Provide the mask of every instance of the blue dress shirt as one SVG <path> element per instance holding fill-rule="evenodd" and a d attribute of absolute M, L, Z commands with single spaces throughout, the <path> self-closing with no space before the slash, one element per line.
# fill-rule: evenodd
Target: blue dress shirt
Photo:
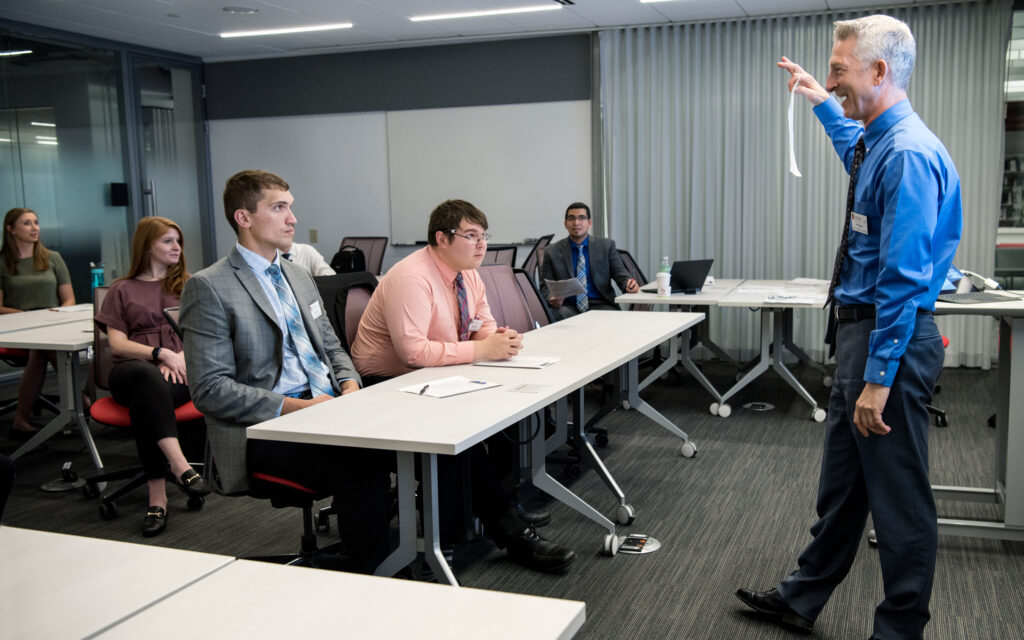
<path fill-rule="evenodd" d="M 850 228 L 847 254 L 834 295 L 839 305 L 872 304 L 876 307 L 876 327 L 869 340 L 869 352 L 863 380 L 891 387 L 901 358 L 913 333 L 918 308 L 931 312 L 958 245 L 962 226 L 962 208 L 959 176 L 945 147 L 913 110 L 907 99 L 888 108 L 865 129 L 859 122 L 845 118 L 837 100 L 830 98 L 813 109 L 849 172 L 858 138 L 863 134 L 867 151 L 856 180 L 854 213 L 867 216 L 867 233 Z"/>
<path fill-rule="evenodd" d="M 570 239 L 569 244 L 570 244 L 572 260 L 572 273 L 575 274 L 579 258 L 579 251 L 585 251 L 585 261 L 587 277 L 587 296 L 591 299 L 600 299 L 601 296 L 596 287 L 592 275 L 591 263 L 589 253 L 589 236 L 587 236 L 582 243 L 577 244 Z"/>

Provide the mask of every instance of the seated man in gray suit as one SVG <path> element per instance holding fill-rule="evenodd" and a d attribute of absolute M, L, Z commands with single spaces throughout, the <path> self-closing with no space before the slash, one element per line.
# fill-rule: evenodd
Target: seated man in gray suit
<path fill-rule="evenodd" d="M 547 248 L 540 271 L 541 282 L 540 291 L 548 300 L 550 306 L 559 317 L 563 319 L 591 309 L 619 309 L 614 303 L 615 294 L 612 288 L 612 278 L 622 291 L 632 293 L 639 291 L 639 285 L 630 275 L 619 256 L 614 240 L 589 236 L 592 223 L 590 209 L 585 203 L 575 202 L 567 207 L 564 223 L 569 236 L 552 244 Z M 565 280 L 578 278 L 586 289 L 588 293 L 564 299 L 550 296 L 546 280 Z"/>
<path fill-rule="evenodd" d="M 388 552 L 388 495 L 390 454 L 380 451 L 246 439 L 245 427 L 360 389 L 360 379 L 332 329 L 312 277 L 304 269 L 281 258 L 281 250 L 291 246 L 296 219 L 291 210 L 293 199 L 287 183 L 279 177 L 262 171 L 243 171 L 228 179 L 224 193 L 225 214 L 238 239 L 229 255 L 191 277 L 182 294 L 180 320 L 184 335 L 187 369 L 193 401 L 206 418 L 213 463 L 209 476 L 222 494 L 246 492 L 251 474 L 259 472 L 281 477 L 335 497 L 343 555 L 347 555 L 350 570 L 370 574 Z"/>

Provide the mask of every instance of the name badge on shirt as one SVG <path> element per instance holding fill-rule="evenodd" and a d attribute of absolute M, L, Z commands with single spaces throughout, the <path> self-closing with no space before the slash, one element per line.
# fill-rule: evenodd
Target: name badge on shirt
<path fill-rule="evenodd" d="M 478 331 L 482 327 L 483 321 L 478 317 L 472 320 L 469 325 L 469 331 L 474 332 Z"/>
<path fill-rule="evenodd" d="M 851 227 L 853 231 L 864 234 L 868 234 L 868 219 L 866 215 L 852 212 L 851 217 Z"/>
<path fill-rule="evenodd" d="M 315 319 L 319 318 L 322 314 L 322 312 L 319 301 L 314 301 L 309 307 L 310 313 L 312 318 Z"/>

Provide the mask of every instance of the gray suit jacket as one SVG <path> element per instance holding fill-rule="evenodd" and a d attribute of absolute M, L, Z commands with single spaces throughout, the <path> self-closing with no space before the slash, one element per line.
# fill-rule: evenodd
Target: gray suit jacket
<path fill-rule="evenodd" d="M 615 294 L 611 284 L 613 278 L 621 291 L 625 291 L 627 282 L 631 276 L 623 263 L 613 240 L 590 235 L 588 242 L 589 275 L 601 297 L 609 304 L 614 305 Z M 548 299 L 548 289 L 544 280 L 563 280 L 576 277 L 576 267 L 572 258 L 571 241 L 567 238 L 563 238 L 547 247 L 540 271 L 541 283 L 540 289 L 544 297 Z"/>
<path fill-rule="evenodd" d="M 275 417 L 284 397 L 271 391 L 281 374 L 283 362 L 283 334 L 278 325 L 273 308 L 257 278 L 234 247 L 228 256 L 196 274 L 188 280 L 181 296 L 180 325 L 184 333 L 184 348 L 192 401 L 206 418 L 210 448 L 216 472 L 206 471 L 216 488 L 223 493 L 245 492 L 248 488 L 246 464 L 246 427 Z M 303 268 L 281 259 L 280 265 L 298 303 L 310 341 L 324 362 L 329 363 L 336 393 L 340 388 L 338 379 L 360 379 L 330 324 L 312 277 Z M 319 303 L 320 315 L 314 320 L 310 306 Z"/>

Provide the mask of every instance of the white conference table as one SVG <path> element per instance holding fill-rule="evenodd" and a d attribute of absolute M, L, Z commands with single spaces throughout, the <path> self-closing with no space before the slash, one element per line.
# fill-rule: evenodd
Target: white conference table
<path fill-rule="evenodd" d="M 733 408 L 726 402 L 771 367 L 812 407 L 811 418 L 821 423 L 826 417 L 826 410 L 818 407 L 815 400 L 786 367 L 783 360 L 783 350 L 789 351 L 801 361 L 827 376 L 827 371 L 793 342 L 793 308 L 823 308 L 827 295 L 828 283 L 813 281 L 807 284 L 784 280 L 716 280 L 716 289 L 720 283 L 730 288 L 721 292 L 709 288 L 696 295 L 675 294 L 668 297 L 658 297 L 656 293 L 623 294 L 614 299 L 619 304 L 660 304 L 674 306 L 691 306 L 696 304 L 724 307 L 745 307 L 761 310 L 760 337 L 760 351 L 751 368 L 726 392 L 719 392 L 688 357 L 685 347 L 678 360 L 716 400 L 709 407 L 712 414 L 722 417 L 730 416 Z M 643 387 L 677 362 L 673 357 L 664 363 L 644 380 Z"/>
<path fill-rule="evenodd" d="M 404 640 L 418 638 L 434 638 L 508 640 L 563 640 L 573 637 L 585 621 L 585 603 L 467 588 L 451 589 L 442 585 L 240 560 L 236 561 L 198 582 L 162 600 L 97 636 L 107 640 L 126 639 L 175 640 L 186 637 L 250 640 L 254 638 L 333 637 Z"/>
<path fill-rule="evenodd" d="M 595 310 L 524 334 L 524 354 L 560 355 L 560 362 L 540 370 L 493 368 L 469 365 L 421 369 L 350 394 L 247 428 L 248 438 L 397 451 L 400 544 L 377 570 L 377 575 L 392 575 L 415 559 L 417 551 L 415 507 L 415 455 L 419 455 L 422 469 L 424 553 L 435 575 L 453 585 L 457 583 L 441 553 L 438 541 L 436 455 L 456 455 L 502 430 L 527 419 L 603 375 L 635 361 L 640 354 L 679 335 L 703 319 L 703 314 L 658 312 L 637 314 Z M 614 523 L 548 475 L 544 467 L 544 438 L 535 438 L 530 446 L 533 484 L 605 528 L 604 551 L 614 554 L 618 545 Z M 401 386 L 420 385 L 455 375 L 502 383 L 500 387 L 443 399 L 400 392 Z M 634 408 L 666 427 L 672 423 L 638 397 Z M 515 388 L 523 384 L 532 385 L 528 393 Z M 607 473 L 594 454 L 600 472 Z M 685 433 L 672 426 L 684 439 Z"/>
<path fill-rule="evenodd" d="M 20 640 L 89 637 L 118 623 L 141 610 L 233 562 L 232 557 L 163 548 L 159 547 L 0 526 L 0 637 Z M 179 630 L 183 616 L 164 620 L 164 626 Z"/>
<path fill-rule="evenodd" d="M 28 329 L 0 333 L 0 347 L 49 350 L 56 352 L 60 405 L 60 413 L 34 435 L 11 455 L 11 459 L 17 459 L 68 426 L 77 425 L 97 471 L 102 472 L 103 467 L 101 459 L 84 416 L 81 395 L 82 385 L 78 378 L 79 354 L 93 345 L 93 323 L 91 311 L 87 316 L 71 321 Z M 27 315 L 31 313 L 50 313 L 54 315 L 73 315 L 45 311 L 11 315 Z"/>
<path fill-rule="evenodd" d="M 1002 506 L 1003 517 L 1002 521 L 980 521 L 939 518 L 939 533 L 1024 541 L 1024 348 L 1013 349 L 1013 344 L 1024 345 L 1024 300 L 1017 299 L 1006 302 L 971 304 L 936 302 L 936 315 L 984 315 L 996 317 L 999 322 L 999 370 L 997 402 L 996 439 L 994 457 L 994 475 L 992 488 L 978 488 L 943 486 L 933 486 L 933 492 L 937 499 L 996 503 Z M 1014 295 L 1024 295 L 1024 291 L 1013 291 Z"/>
<path fill-rule="evenodd" d="M 93 316 L 93 304 L 86 303 L 64 308 L 34 310 L 25 312 L 5 314 L 0 315 L 0 333 L 5 333 L 73 322 L 84 320 L 91 320 Z"/>

